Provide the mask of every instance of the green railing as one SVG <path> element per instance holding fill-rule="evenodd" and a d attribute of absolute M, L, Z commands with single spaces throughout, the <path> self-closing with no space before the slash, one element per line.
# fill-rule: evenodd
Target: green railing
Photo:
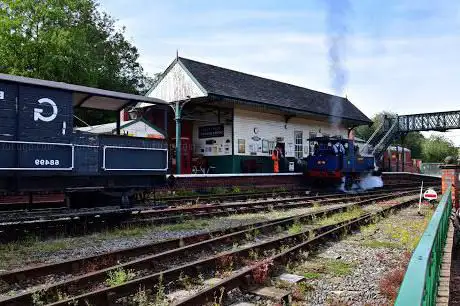
<path fill-rule="evenodd" d="M 445 192 L 417 246 L 413 253 L 399 291 L 398 296 L 394 305 L 402 306 L 423 305 L 435 305 L 443 251 L 446 241 L 452 207 L 451 186 Z"/>

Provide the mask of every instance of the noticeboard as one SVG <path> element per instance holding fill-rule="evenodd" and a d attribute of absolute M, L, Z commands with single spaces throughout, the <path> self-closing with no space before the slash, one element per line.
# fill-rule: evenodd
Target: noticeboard
<path fill-rule="evenodd" d="M 222 124 L 223 125 L 203 126 L 198 128 L 199 132 L 199 138 L 202 139 L 217 137 L 224 137 L 224 125 Z"/>

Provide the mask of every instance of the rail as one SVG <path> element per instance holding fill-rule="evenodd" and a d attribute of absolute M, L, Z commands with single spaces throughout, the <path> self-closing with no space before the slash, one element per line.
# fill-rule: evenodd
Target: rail
<path fill-rule="evenodd" d="M 417 246 L 413 253 L 399 291 L 396 301 L 394 305 L 400 306 L 411 305 L 435 305 L 441 266 L 443 249 L 446 241 L 449 222 L 449 217 L 451 213 L 452 207 L 451 187 L 449 187 L 443 196 Z"/>

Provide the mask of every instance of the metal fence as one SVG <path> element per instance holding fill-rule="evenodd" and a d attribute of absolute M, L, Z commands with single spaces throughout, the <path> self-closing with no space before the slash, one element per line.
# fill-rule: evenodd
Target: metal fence
<path fill-rule="evenodd" d="M 413 253 L 406 272 L 395 303 L 394 305 L 402 306 L 411 305 L 435 305 L 436 301 L 437 291 L 443 252 L 447 236 L 452 205 L 451 186 L 445 192 L 417 246 Z"/>

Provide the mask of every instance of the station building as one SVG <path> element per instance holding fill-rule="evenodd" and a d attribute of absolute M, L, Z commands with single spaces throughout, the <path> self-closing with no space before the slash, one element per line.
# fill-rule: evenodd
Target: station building
<path fill-rule="evenodd" d="M 171 102 L 171 110 L 162 112 L 154 109 L 149 105 L 138 104 L 136 108 L 122 112 L 121 123 L 141 117 L 145 119 L 164 133 L 170 143 L 170 157 L 172 173 L 176 173 L 176 123 L 179 123 L 181 142 L 180 170 L 181 174 L 198 173 L 236 173 L 273 172 L 272 152 L 277 144 L 281 147 L 285 157 L 281 165 L 281 172 L 299 171 L 299 160 L 308 156 L 312 150 L 312 144 L 307 140 L 312 137 L 340 135 L 346 137 L 355 126 L 372 124 L 370 119 L 366 116 L 346 98 L 339 97 L 305 88 L 252 75 L 177 56 L 146 95 Z M 332 121 L 339 122 L 333 125 Z"/>

